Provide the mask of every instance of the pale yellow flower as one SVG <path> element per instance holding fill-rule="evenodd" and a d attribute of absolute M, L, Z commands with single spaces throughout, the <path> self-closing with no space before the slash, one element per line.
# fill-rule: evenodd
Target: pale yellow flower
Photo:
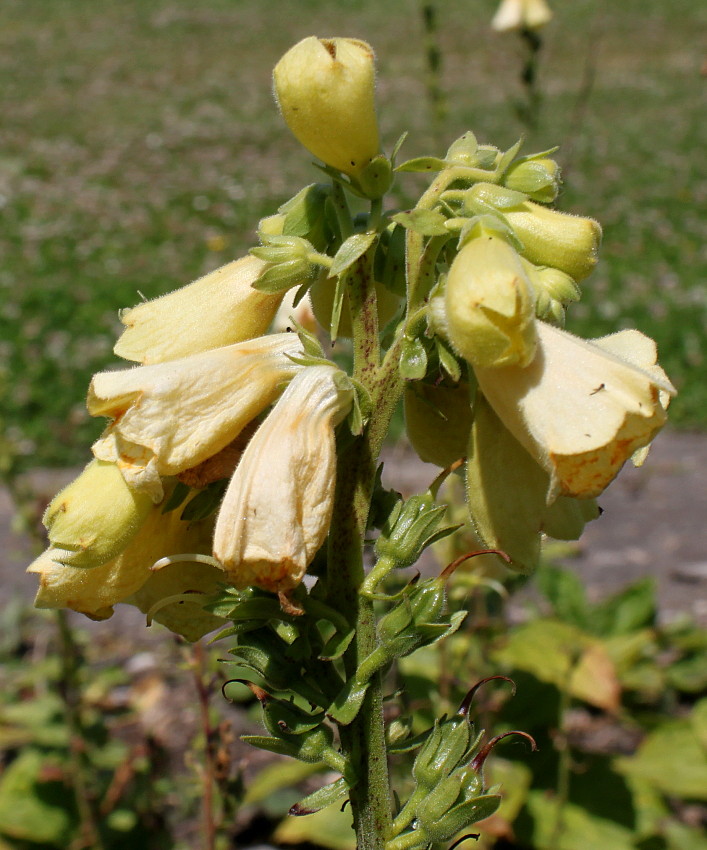
<path fill-rule="evenodd" d="M 363 41 L 347 38 L 320 39 L 311 35 L 292 47 L 278 62 L 273 73 L 275 95 L 285 122 L 301 144 L 325 163 L 349 175 L 358 175 L 380 151 L 374 98 L 375 70 L 373 49 Z"/>
<path fill-rule="evenodd" d="M 504 426 L 483 395 L 477 393 L 474 408 L 474 420 L 468 447 L 466 477 L 468 513 L 479 548 L 499 549 L 509 556 L 512 568 L 525 573 L 531 572 L 539 565 L 542 533 L 561 539 L 578 539 L 586 522 L 598 517 L 598 508 L 592 499 L 574 499 L 560 495 L 548 506 L 549 475 Z"/>
<path fill-rule="evenodd" d="M 270 294 L 256 290 L 253 285 L 267 264 L 258 258 L 249 255 L 226 265 L 177 290 L 123 312 L 121 319 L 126 328 L 113 349 L 119 357 L 145 364 L 154 364 L 251 339 L 265 333 L 280 303 L 283 293 Z"/>
<path fill-rule="evenodd" d="M 271 591 L 288 591 L 300 582 L 309 564 L 327 536 L 332 512 L 336 478 L 335 427 L 347 414 L 352 404 L 352 389 L 342 382 L 343 374 L 331 366 L 309 366 L 295 377 L 249 443 L 229 485 L 218 516 L 214 538 L 214 556 L 222 564 L 230 583 L 237 587 L 256 585 Z"/>
<path fill-rule="evenodd" d="M 508 243 L 496 237 L 484 236 L 466 242 L 453 261 L 449 272 L 445 290 L 446 334 L 454 347 L 472 366 L 495 367 L 513 364 L 525 366 L 533 359 L 536 343 L 535 320 L 535 295 L 518 255 Z"/>
<path fill-rule="evenodd" d="M 180 509 L 163 514 L 161 506 L 153 506 L 142 526 L 123 551 L 110 561 L 91 569 L 77 567 L 66 563 L 68 552 L 51 546 L 30 565 L 28 572 L 39 575 L 40 583 L 35 602 L 38 608 L 69 608 L 98 620 L 110 618 L 115 604 L 131 600 L 133 594 L 139 594 L 135 602 L 139 607 L 148 598 L 154 606 L 158 591 L 165 597 L 190 591 L 214 592 L 223 573 L 207 564 L 191 565 L 174 565 L 169 574 L 155 581 L 150 568 L 160 558 L 185 552 L 206 554 L 210 551 L 213 526 L 213 518 L 198 522 L 185 522 L 180 519 Z M 197 605 L 190 605 L 185 617 L 177 620 L 181 627 L 172 629 L 194 640 L 194 630 L 207 625 L 201 633 L 212 630 L 221 622 L 204 613 Z M 156 612 L 154 618 L 161 623 L 168 612 L 166 606 L 162 613 Z M 177 566 L 185 568 L 180 573 L 176 571 Z M 146 584 L 150 587 L 140 594 Z"/>
<path fill-rule="evenodd" d="M 150 497 L 129 487 L 115 464 L 93 459 L 78 477 L 58 494 L 47 507 L 43 519 L 52 548 L 63 551 L 62 560 L 82 568 L 94 568 L 114 558 L 138 532 L 152 506 Z"/>
<path fill-rule="evenodd" d="M 528 367 L 476 368 L 475 373 L 481 390 L 505 426 L 550 476 L 548 503 L 559 494 L 587 498 L 599 495 L 613 479 L 627 459 L 637 450 L 647 445 L 666 421 L 667 400 L 675 391 L 665 374 L 656 364 L 656 344 L 637 331 L 629 330 L 588 342 L 542 322 L 537 322 L 538 350 L 532 363 Z"/>
<path fill-rule="evenodd" d="M 285 333 L 266 336 L 164 363 L 96 374 L 89 387 L 88 408 L 91 415 L 111 417 L 113 421 L 92 448 L 96 458 L 116 463 L 130 486 L 149 492 L 155 502 L 162 498 L 161 476 L 175 475 L 196 465 L 220 451 L 238 435 L 244 427 L 275 400 L 285 382 L 301 369 L 288 355 L 302 355 L 302 347 L 296 333 Z"/>
<path fill-rule="evenodd" d="M 521 28 L 536 29 L 546 25 L 553 17 L 552 11 L 545 0 L 502 0 L 491 24 L 492 28 L 498 31 L 516 30 Z"/>

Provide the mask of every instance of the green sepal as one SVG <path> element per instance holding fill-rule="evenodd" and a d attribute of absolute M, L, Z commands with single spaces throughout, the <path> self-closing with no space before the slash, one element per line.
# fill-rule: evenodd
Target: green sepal
<path fill-rule="evenodd" d="M 398 213 L 392 216 L 392 220 L 404 227 L 424 236 L 430 236 L 447 235 L 449 231 L 446 225 L 447 218 L 441 213 L 435 210 L 417 209 Z"/>
<path fill-rule="evenodd" d="M 389 754 L 401 754 L 410 752 L 422 746 L 426 741 L 431 730 L 426 731 L 415 736 L 411 736 L 401 740 L 397 740 L 389 744 L 387 748 Z"/>
<path fill-rule="evenodd" d="M 524 139 L 520 138 L 513 146 L 503 153 L 497 163 L 497 171 L 502 174 L 504 173 L 514 160 L 523 144 Z"/>
<path fill-rule="evenodd" d="M 495 236 L 505 240 L 518 252 L 523 251 L 523 244 L 516 235 L 513 229 L 500 212 L 496 210 L 482 200 L 477 200 L 472 203 L 480 212 L 469 219 L 460 232 L 458 244 L 458 250 L 467 242 L 473 239 L 486 236 Z"/>
<path fill-rule="evenodd" d="M 435 343 L 435 349 L 440 365 L 454 383 L 458 383 L 461 380 L 462 372 L 461 366 L 457 358 L 445 342 L 437 335 L 434 337 Z"/>
<path fill-rule="evenodd" d="M 409 134 L 409 131 L 404 131 L 400 136 L 396 142 L 392 150 L 390 157 L 391 166 L 395 169 L 395 164 L 398 154 Z"/>
<path fill-rule="evenodd" d="M 467 199 L 472 199 L 476 201 L 481 201 L 489 205 L 498 210 L 511 209 L 525 203 L 528 199 L 528 195 L 519 191 L 495 184 L 491 183 L 478 183 L 467 191 Z"/>
<path fill-rule="evenodd" d="M 336 802 L 348 793 L 349 787 L 343 776 L 335 781 L 320 788 L 303 798 L 291 807 L 288 813 L 293 816 L 302 816 L 315 813 L 320 810 Z"/>
<path fill-rule="evenodd" d="M 340 274 L 352 266 L 359 258 L 365 254 L 378 238 L 378 233 L 374 232 L 357 233 L 347 238 L 340 247 L 333 258 L 333 263 L 329 273 L 329 277 L 333 277 Z"/>
<path fill-rule="evenodd" d="M 193 497 L 184 508 L 179 518 L 186 522 L 193 522 L 203 520 L 218 510 L 223 498 L 226 489 L 228 485 L 228 479 L 222 479 L 211 483 Z"/>
<path fill-rule="evenodd" d="M 479 148 L 478 142 L 475 134 L 471 131 L 467 131 L 460 137 L 453 142 L 448 149 L 445 159 L 449 164 L 458 165 L 469 166 L 473 167 L 477 165 L 476 155 Z"/>
<path fill-rule="evenodd" d="M 266 293 L 273 294 L 285 291 L 295 286 L 301 285 L 303 280 L 312 277 L 312 272 L 317 267 L 300 258 L 275 263 L 263 271 L 257 280 L 252 284 L 253 288 Z M 250 251 L 257 256 L 257 248 Z M 271 262 L 267 257 L 263 257 L 266 261 Z"/>
<path fill-rule="evenodd" d="M 448 164 L 446 160 L 435 157 L 418 157 L 407 161 L 396 167 L 394 171 L 401 172 L 440 172 L 447 168 Z"/>
<path fill-rule="evenodd" d="M 352 379 L 347 377 L 348 384 L 353 386 L 354 392 L 352 409 L 349 415 L 350 430 L 353 435 L 358 436 L 363 433 L 363 429 L 370 419 L 373 411 L 370 394 L 366 388 L 358 381 Z"/>
<path fill-rule="evenodd" d="M 283 226 L 283 235 L 297 236 L 306 238 L 317 250 L 321 251 L 325 249 L 332 235 L 327 219 L 326 210 L 326 201 L 331 195 L 331 188 L 328 184 L 320 183 L 314 183 L 305 187 L 292 198 L 283 204 L 277 211 L 286 216 Z"/>
<path fill-rule="evenodd" d="M 435 505 L 428 493 L 413 496 L 404 502 L 399 503 L 399 509 L 395 510 L 384 524 L 375 546 L 375 551 L 378 556 L 388 558 L 396 568 L 405 568 L 413 565 L 428 546 L 458 529 L 459 525 L 439 527 L 448 508 L 444 506 Z"/>
<path fill-rule="evenodd" d="M 489 794 L 472 798 L 454 806 L 438 819 L 430 820 L 420 824 L 427 836 L 429 843 L 445 842 L 450 840 L 462 830 L 472 824 L 489 817 L 496 812 L 502 800 L 502 796 Z"/>
<path fill-rule="evenodd" d="M 271 697 L 262 701 L 263 714 L 266 727 L 273 735 L 284 734 L 297 737 L 304 736 L 320 728 L 324 717 L 324 712 L 312 715 L 304 711 L 293 703 Z"/>
<path fill-rule="evenodd" d="M 428 361 L 426 348 L 422 340 L 418 337 L 411 338 L 406 336 L 402 339 L 399 367 L 401 377 L 406 380 L 420 380 L 426 376 Z"/>
<path fill-rule="evenodd" d="M 327 360 L 321 345 L 315 334 L 309 331 L 299 323 L 294 321 L 293 325 L 306 355 L 319 361 L 323 360 Z"/>
<path fill-rule="evenodd" d="M 179 507 L 185 500 L 188 496 L 191 490 L 189 486 L 185 484 L 181 481 L 177 480 L 171 493 L 165 502 L 162 508 L 162 513 L 164 514 L 172 511 Z"/>
<path fill-rule="evenodd" d="M 421 645 L 428 645 L 449 636 L 454 633 L 459 629 L 467 614 L 467 611 L 459 611 L 454 613 L 450 616 L 449 623 L 423 623 L 417 624 L 415 628 L 422 639 Z"/>

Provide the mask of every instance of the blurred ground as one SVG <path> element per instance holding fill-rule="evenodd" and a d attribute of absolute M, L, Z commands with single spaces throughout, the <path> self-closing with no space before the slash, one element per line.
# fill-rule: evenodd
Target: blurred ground
<path fill-rule="evenodd" d="M 597 599 L 649 574 L 657 581 L 661 620 L 668 621 L 686 614 L 707 626 L 707 488 L 703 471 L 707 466 L 707 434 L 667 432 L 659 435 L 644 466 L 639 469 L 627 466 L 614 484 L 599 501 L 604 511 L 600 519 L 589 525 L 572 556 L 565 559 L 566 564 L 580 573 L 587 584 L 591 599 Z M 0 573 L 5 601 L 16 595 L 31 602 L 37 579 L 23 571 L 32 558 L 33 546 L 29 538 L 13 531 L 13 513 L 11 499 L 6 491 L 0 489 Z M 388 453 L 384 475 L 388 485 L 407 493 L 421 489 L 435 477 L 438 468 L 422 464 L 409 450 L 398 449 Z M 41 516 L 42 506 L 77 470 L 36 470 L 24 480 L 36 497 L 37 517 Z M 101 624 L 85 624 L 98 634 L 114 625 L 133 629 L 136 642 L 141 643 L 140 632 L 144 619 L 137 610 L 120 605 L 118 618 Z M 149 643 L 150 631 L 145 630 L 144 636 Z"/>

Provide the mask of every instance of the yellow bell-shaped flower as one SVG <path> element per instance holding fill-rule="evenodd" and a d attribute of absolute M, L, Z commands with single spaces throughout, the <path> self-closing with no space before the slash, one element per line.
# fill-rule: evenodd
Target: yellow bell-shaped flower
<path fill-rule="evenodd" d="M 301 355 L 303 350 L 297 334 L 284 333 L 266 336 L 168 362 L 96 374 L 89 387 L 88 408 L 90 415 L 110 417 L 113 421 L 93 447 L 94 456 L 116 463 L 130 486 L 149 492 L 155 502 L 162 498 L 161 477 L 175 475 L 196 465 L 220 451 L 236 437 L 248 423 L 275 400 L 286 381 L 302 368 L 293 362 L 289 355 Z"/>
<path fill-rule="evenodd" d="M 113 349 L 122 358 L 144 364 L 155 364 L 254 338 L 265 333 L 283 297 L 283 293 L 270 294 L 254 289 L 253 284 L 267 264 L 258 258 L 249 255 L 226 265 L 177 290 L 123 312 L 120 319 L 126 328 Z"/>
<path fill-rule="evenodd" d="M 323 365 L 307 367 L 295 377 L 249 443 L 229 485 L 218 516 L 214 538 L 214 556 L 222 564 L 230 583 L 237 587 L 256 585 L 270 591 L 283 592 L 295 587 L 302 579 L 309 564 L 327 536 L 332 512 L 336 478 L 335 427 L 349 413 L 354 393 L 337 368 Z"/>

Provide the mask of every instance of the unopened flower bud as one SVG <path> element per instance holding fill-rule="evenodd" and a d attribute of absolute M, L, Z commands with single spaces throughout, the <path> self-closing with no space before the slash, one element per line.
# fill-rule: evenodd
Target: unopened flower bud
<path fill-rule="evenodd" d="M 311 35 L 292 47 L 278 62 L 273 73 L 275 94 L 284 119 L 296 138 L 314 155 L 327 164 L 351 176 L 357 176 L 379 152 L 379 141 L 374 99 L 375 77 L 374 55 L 370 46 L 363 41 L 347 38 L 320 39 Z"/>
<path fill-rule="evenodd" d="M 597 263 L 602 231 L 598 222 L 592 219 L 561 212 L 528 201 L 515 209 L 502 211 L 506 219 L 523 245 L 523 257 L 538 265 L 554 267 L 566 273 L 576 280 L 582 280 L 590 274 Z"/>
<path fill-rule="evenodd" d="M 449 338 L 456 350 L 473 366 L 495 367 L 515 364 L 526 367 L 535 354 L 536 337 L 534 323 L 535 298 L 533 290 L 516 252 L 503 240 L 493 237 L 481 237 L 467 242 L 459 252 L 450 269 L 445 290 L 445 308 Z"/>
<path fill-rule="evenodd" d="M 46 510 L 43 520 L 48 531 L 51 544 L 55 549 L 67 550 L 61 556 L 62 563 L 87 568 L 100 566 L 113 558 L 122 551 L 139 530 L 152 506 L 150 496 L 128 487 L 116 464 L 95 460 L 87 465 L 82 474 L 55 497 Z"/>
<path fill-rule="evenodd" d="M 521 192 L 529 196 L 535 201 L 542 203 L 551 203 L 556 199 L 560 184 L 560 168 L 555 160 L 544 157 L 537 159 L 529 159 L 510 166 L 504 177 L 503 183 L 507 188 Z"/>

